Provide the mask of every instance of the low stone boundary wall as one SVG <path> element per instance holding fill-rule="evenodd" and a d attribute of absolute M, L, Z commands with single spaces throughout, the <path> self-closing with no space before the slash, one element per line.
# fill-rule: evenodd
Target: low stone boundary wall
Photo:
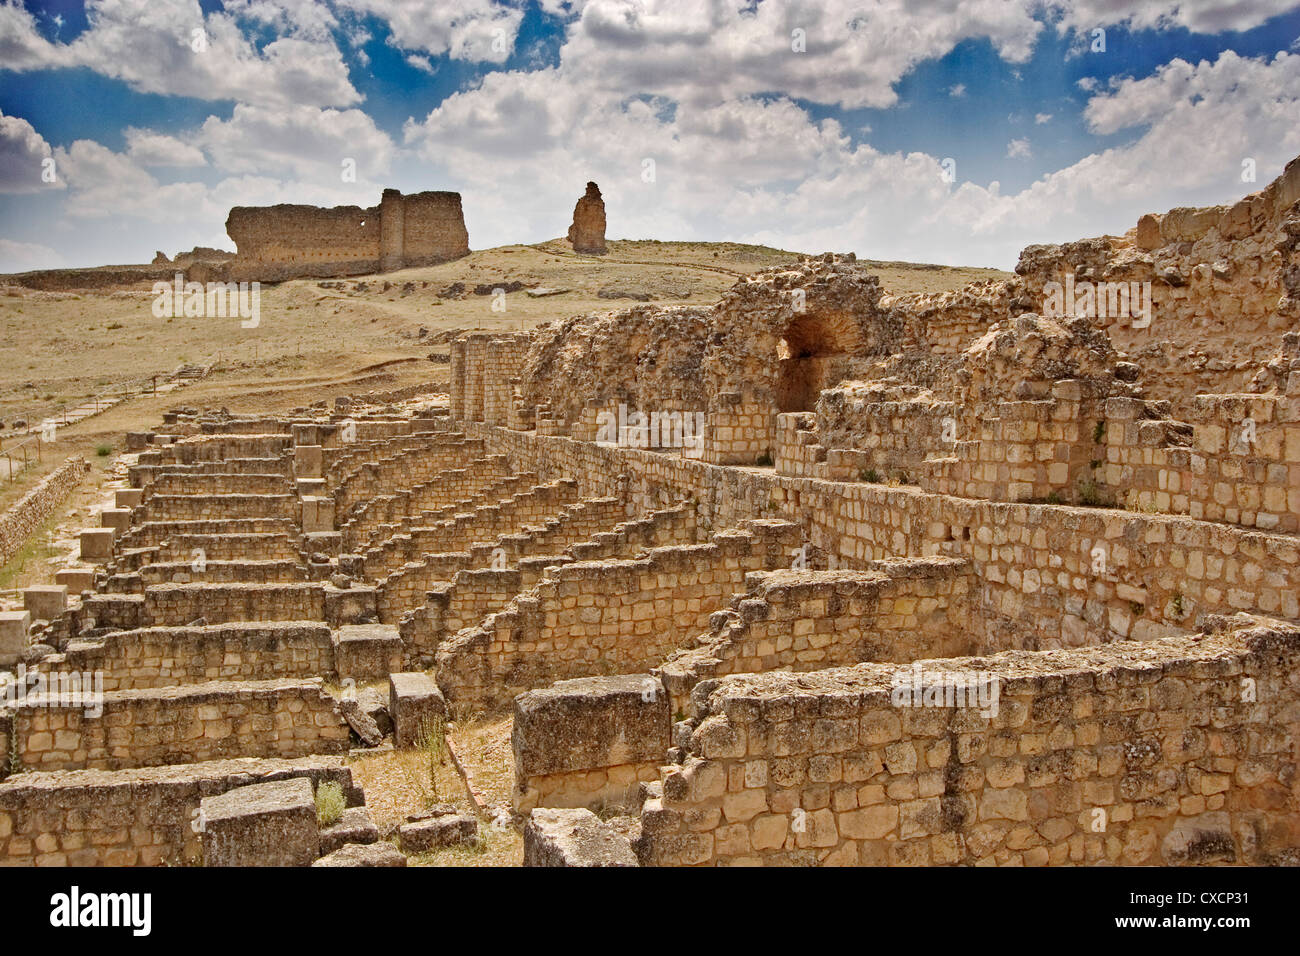
<path fill-rule="evenodd" d="M 334 708 L 334 701 L 323 693 L 320 679 L 213 683 L 104 693 L 101 714 L 87 713 L 86 707 L 28 698 L 14 713 L 15 750 L 21 769 L 43 771 L 93 769 L 113 770 L 250 756 L 290 758 L 347 751 L 350 745 L 349 726 Z"/>
<path fill-rule="evenodd" d="M 443 643 L 437 654 L 439 685 L 451 703 L 490 706 L 506 702 L 517 693 L 561 679 L 648 670 L 691 637 L 706 629 L 709 616 L 742 587 L 746 572 L 783 567 L 797 538 L 790 522 L 758 520 L 747 522 L 744 530 L 719 533 L 710 544 L 658 548 L 639 561 L 581 562 L 553 568 L 537 587 L 482 623 Z"/>
<path fill-rule="evenodd" d="M 534 469 L 544 478 L 562 474 L 576 478 L 584 496 L 624 492 L 632 508 L 662 507 L 668 499 L 695 498 L 701 520 L 720 528 L 760 513 L 799 522 L 808 543 L 851 562 L 940 554 L 970 558 L 981 587 L 972 625 L 982 653 L 1010 648 L 1078 646 L 1114 640 L 1159 638 L 1194 627 L 1208 615 L 1244 612 L 1300 619 L 1300 539 L 1184 517 L 1098 508 L 981 501 L 927 493 L 914 488 L 780 476 L 757 470 L 724 469 L 677 457 L 467 423 L 467 433 L 483 437 L 492 451 L 507 453 L 515 470 Z"/>
<path fill-rule="evenodd" d="M 89 464 L 79 456 L 71 456 L 39 482 L 0 517 L 0 566 L 7 564 L 89 470 Z"/>
<path fill-rule="evenodd" d="M 958 656 L 972 652 L 968 606 L 975 586 L 967 560 L 937 557 L 874 562 L 877 571 L 792 571 L 755 572 L 746 577 L 746 594 L 710 618 L 710 633 L 699 640 L 699 646 L 674 653 L 658 671 L 667 688 L 675 710 L 687 710 L 691 689 L 702 679 L 747 672 L 810 671 L 869 661 L 906 663 L 919 659 Z"/>
<path fill-rule="evenodd" d="M 299 506 L 297 497 L 289 494 L 222 494 L 200 495 L 154 495 L 146 499 L 139 509 L 140 522 L 200 520 L 207 521 L 229 518 L 272 518 L 296 520 Z"/>
<path fill-rule="evenodd" d="M 41 663 L 41 671 L 100 672 L 104 691 L 152 688 L 208 682 L 328 676 L 336 671 L 331 630 L 327 624 L 272 622 L 219 624 L 199 627 L 158 627 L 110 632 L 97 643 L 70 641 L 63 654 L 50 657 Z"/>
<path fill-rule="evenodd" d="M 662 780 L 662 795 L 644 803 L 639 855 L 646 864 L 817 864 L 828 865 L 1265 863 L 1300 843 L 1300 802 L 1295 787 L 1300 679 L 1300 628 L 1233 619 L 1223 632 L 1087 648 L 927 661 L 909 667 L 872 663 L 806 674 L 735 675 L 696 685 L 690 722 L 684 729 L 685 762 Z M 955 687 L 968 688 L 959 707 Z"/>
<path fill-rule="evenodd" d="M 363 804 L 363 797 L 342 757 L 314 756 L 292 760 L 240 758 L 205 763 L 115 771 L 90 770 L 16 774 L 0 784 L 0 865 L 79 866 L 138 866 L 191 865 L 201 862 L 201 834 L 197 814 L 201 798 L 253 783 L 308 776 L 315 787 L 328 780 L 340 784 L 350 807 Z"/>

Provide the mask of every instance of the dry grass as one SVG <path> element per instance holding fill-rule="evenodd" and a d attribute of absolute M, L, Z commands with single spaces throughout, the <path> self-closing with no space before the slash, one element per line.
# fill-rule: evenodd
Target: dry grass
<path fill-rule="evenodd" d="M 387 752 L 358 758 L 351 763 L 354 780 L 366 792 L 366 802 L 372 818 L 383 834 L 393 831 L 410 816 L 439 803 L 451 804 L 471 812 L 473 808 L 459 775 L 449 759 L 444 763 L 434 765 L 427 751 L 413 749 Z"/>
<path fill-rule="evenodd" d="M 508 808 L 511 804 L 511 796 L 514 784 L 514 761 L 511 740 L 513 721 L 511 714 L 501 714 L 458 722 L 450 727 L 448 733 L 457 755 L 482 799 L 489 806 L 495 808 Z"/>

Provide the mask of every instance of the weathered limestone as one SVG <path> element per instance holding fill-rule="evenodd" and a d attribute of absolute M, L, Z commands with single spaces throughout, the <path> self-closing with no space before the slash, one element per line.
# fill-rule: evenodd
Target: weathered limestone
<path fill-rule="evenodd" d="M 300 777 L 289 780 L 238 787 L 216 796 L 201 800 L 199 816 L 202 832 L 204 861 L 206 866 L 309 866 L 319 857 L 319 835 L 314 794 L 309 780 Z"/>
<path fill-rule="evenodd" d="M 201 800 L 238 787 L 302 776 L 318 786 L 327 780 L 339 784 L 349 805 L 358 805 L 363 798 L 341 757 L 314 756 L 293 760 L 240 758 L 202 763 L 115 771 L 93 770 L 14 774 L 0 782 L 0 864 L 56 866 L 148 866 L 197 864 L 202 860 L 201 836 L 196 825 Z"/>
<path fill-rule="evenodd" d="M 604 255 L 607 251 L 605 243 L 605 207 L 599 188 L 595 182 L 588 182 L 584 196 L 579 199 L 575 207 L 572 223 L 568 229 L 567 238 L 575 252 L 594 255 Z"/>
<path fill-rule="evenodd" d="M 389 673 L 390 691 L 389 711 L 394 727 L 394 746 L 401 748 L 421 746 L 432 729 L 433 723 L 446 717 L 446 703 L 438 687 L 428 675 L 421 672 Z"/>
<path fill-rule="evenodd" d="M 402 850 L 409 853 L 420 853 L 471 842 L 477 838 L 478 830 L 477 820 L 448 806 L 437 806 L 399 826 L 398 834 Z"/>
<path fill-rule="evenodd" d="M 57 584 L 55 585 L 39 585 L 26 588 L 23 592 L 24 608 L 31 613 L 33 620 L 51 621 L 55 619 L 63 612 L 67 605 L 68 589 L 66 585 Z"/>
<path fill-rule="evenodd" d="M 82 529 L 79 534 L 80 546 L 80 558 L 84 561 L 101 563 L 113 556 L 113 544 L 116 533 L 115 529 L 108 527 L 102 528 Z"/>
<path fill-rule="evenodd" d="M 403 653 L 402 640 L 395 626 L 380 624 L 344 625 L 335 632 L 333 639 L 334 646 L 335 668 L 341 680 L 349 678 L 358 681 L 382 679 L 401 669 Z"/>
<path fill-rule="evenodd" d="M 389 842 L 380 842 L 367 845 L 349 843 L 310 864 L 315 867 L 404 867 L 408 864 L 405 855 Z"/>
<path fill-rule="evenodd" d="M 515 809 L 523 812 L 538 807 L 592 807 L 630 803 L 638 782 L 658 779 L 658 768 L 670 743 L 670 715 L 668 695 L 656 677 L 644 674 L 568 680 L 522 694 L 515 699 L 512 741 L 516 770 Z"/>
<path fill-rule="evenodd" d="M 329 208 L 283 204 L 267 207 L 232 207 L 225 227 L 240 253 L 229 265 L 230 278 L 275 281 L 307 276 L 336 276 L 362 274 L 437 263 L 464 256 L 470 251 L 458 192 L 422 192 L 405 197 L 396 189 L 385 189 L 379 206 L 363 209 L 353 206 Z"/>
<path fill-rule="evenodd" d="M 11 667 L 19 661 L 29 645 L 28 633 L 32 622 L 32 616 L 29 610 L 21 611 L 0 611 L 0 667 Z"/>
<path fill-rule="evenodd" d="M 639 865 L 627 838 L 607 827 L 588 809 L 555 809 L 541 808 L 533 811 L 524 830 L 524 867 L 635 867 Z"/>

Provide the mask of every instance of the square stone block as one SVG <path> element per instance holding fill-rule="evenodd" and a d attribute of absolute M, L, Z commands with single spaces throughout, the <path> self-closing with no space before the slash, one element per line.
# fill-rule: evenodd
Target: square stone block
<path fill-rule="evenodd" d="M 335 654 L 335 668 L 340 679 L 352 678 L 358 682 L 383 679 L 402 667 L 403 642 L 395 625 L 377 624 L 343 625 L 333 635 Z"/>
<path fill-rule="evenodd" d="M 324 478 L 295 478 L 296 493 L 301 497 L 309 497 L 314 496 L 319 497 L 324 495 L 326 482 Z"/>
<path fill-rule="evenodd" d="M 296 478 L 322 478 L 323 474 L 322 465 L 323 460 L 322 449 L 321 445 L 300 445 L 294 448 L 294 474 Z"/>
<path fill-rule="evenodd" d="M 32 617 L 28 610 L 21 611 L 0 611 L 0 667 L 11 667 L 18 663 L 29 644 L 28 633 L 31 625 Z"/>
<path fill-rule="evenodd" d="M 314 795 L 310 778 L 299 778 L 237 787 L 217 796 L 203 798 L 200 803 L 204 862 L 208 866 L 310 866 L 319 857 L 319 833 Z"/>
<path fill-rule="evenodd" d="M 438 687 L 427 674 L 420 672 L 390 673 L 390 713 L 394 728 L 394 745 L 399 748 L 417 747 L 423 738 L 427 724 L 437 717 L 446 717 L 446 703 Z"/>
<path fill-rule="evenodd" d="M 24 606 L 31 614 L 34 620 L 54 621 L 65 609 L 67 604 L 68 589 L 65 584 L 34 586 L 23 590 Z"/>
<path fill-rule="evenodd" d="M 115 504 L 118 509 L 131 509 L 141 504 L 143 496 L 143 489 L 137 488 L 126 488 L 115 490 Z"/>
<path fill-rule="evenodd" d="M 555 809 L 541 808 L 533 811 L 524 830 L 524 867 L 614 867 L 623 868 L 638 867 L 639 863 L 627 838 L 602 822 L 593 812 L 587 809 Z"/>
<path fill-rule="evenodd" d="M 334 499 L 320 496 L 306 496 L 301 499 L 302 521 L 302 529 L 304 534 L 335 531 Z"/>
<path fill-rule="evenodd" d="M 111 559 L 113 554 L 112 546 L 116 533 L 115 529 L 111 528 L 96 528 L 82 529 L 79 536 L 80 540 L 80 555 L 82 560 L 91 561 L 105 561 Z"/>
<path fill-rule="evenodd" d="M 101 527 L 110 528 L 121 532 L 129 529 L 131 513 L 130 509 L 120 508 L 107 508 L 100 511 Z"/>
<path fill-rule="evenodd" d="M 308 553 L 323 553 L 330 556 L 335 556 L 341 553 L 342 547 L 342 537 L 341 532 L 331 531 L 329 532 L 318 532 L 305 535 Z"/>
<path fill-rule="evenodd" d="M 95 589 L 95 570 L 90 568 L 66 568 L 55 572 L 55 580 L 57 584 L 66 586 L 70 594 L 79 595 L 84 591 Z"/>

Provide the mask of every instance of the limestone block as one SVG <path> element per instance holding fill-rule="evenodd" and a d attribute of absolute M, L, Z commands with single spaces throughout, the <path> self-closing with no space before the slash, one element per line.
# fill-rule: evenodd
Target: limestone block
<path fill-rule="evenodd" d="M 66 585 L 59 584 L 55 585 L 45 585 L 29 587 L 23 591 L 24 607 L 30 612 L 34 620 L 54 621 L 63 611 L 67 604 L 68 589 Z"/>
<path fill-rule="evenodd" d="M 143 497 L 143 489 L 137 488 L 124 488 L 115 490 L 115 504 L 118 509 L 131 509 L 141 504 Z"/>
<path fill-rule="evenodd" d="M 316 806 L 310 778 L 301 777 L 288 780 L 237 787 L 221 795 L 201 799 L 200 806 L 204 862 L 208 866 L 310 866 L 319 855 L 319 837 Z"/>
<path fill-rule="evenodd" d="M 106 528 L 96 528 L 82 529 L 79 534 L 80 544 L 80 556 L 82 560 L 91 561 L 105 561 L 111 558 L 113 552 L 112 547 L 116 532 L 112 527 Z"/>
<path fill-rule="evenodd" d="M 533 811 L 524 831 L 524 867 L 635 867 L 639 865 L 627 838 L 604 824 L 589 809 L 556 809 L 542 808 Z"/>
<path fill-rule="evenodd" d="M 88 568 L 64 568 L 55 573 L 55 583 L 67 586 L 69 593 L 78 595 L 87 590 L 95 590 L 95 570 Z"/>
<path fill-rule="evenodd" d="M 322 856 L 330 854 L 349 844 L 375 844 L 379 838 L 379 831 L 365 807 L 351 807 L 344 810 L 338 821 L 320 831 L 320 852 Z"/>
<path fill-rule="evenodd" d="M 512 738 L 517 774 L 524 777 L 662 760 L 670 743 L 671 722 L 668 695 L 660 682 L 649 674 L 570 679 L 522 694 L 515 699 Z"/>
<path fill-rule="evenodd" d="M 302 479 L 323 478 L 323 462 L 322 445 L 300 445 L 294 448 L 294 474 L 296 478 Z"/>
<path fill-rule="evenodd" d="M 451 806 L 437 806 L 399 827 L 399 838 L 402 849 L 407 852 L 417 853 L 474 841 L 478 833 L 478 822 L 471 816 L 457 811 Z"/>
<path fill-rule="evenodd" d="M 1160 225 L 1160 218 L 1153 214 L 1145 214 L 1138 220 L 1136 234 L 1136 245 L 1142 250 L 1152 250 L 1159 247 L 1163 242 Z"/>
<path fill-rule="evenodd" d="M 301 498 L 302 516 L 302 529 L 304 534 L 312 534 L 320 532 L 329 532 L 335 530 L 335 516 L 334 499 L 320 496 L 307 496 Z"/>
<path fill-rule="evenodd" d="M 16 664 L 28 647 L 28 633 L 32 620 L 31 611 L 0 611 L 0 667 L 10 667 Z"/>
<path fill-rule="evenodd" d="M 422 741 L 430 721 L 446 716 L 446 703 L 440 690 L 429 675 L 422 672 L 403 672 L 389 674 L 390 692 L 390 714 L 394 728 L 394 745 L 399 748 L 417 747 Z"/>
<path fill-rule="evenodd" d="M 124 508 L 105 508 L 100 513 L 101 527 L 114 529 L 119 532 L 126 531 L 130 527 L 131 510 Z"/>
<path fill-rule="evenodd" d="M 380 624 L 342 625 L 333 636 L 336 670 L 340 679 L 351 678 L 359 682 L 385 678 L 401 668 L 403 647 L 403 642 L 395 625 Z"/>
<path fill-rule="evenodd" d="M 407 863 L 405 855 L 390 842 L 377 842 L 368 844 L 349 843 L 310 864 L 315 867 L 405 867 Z"/>

